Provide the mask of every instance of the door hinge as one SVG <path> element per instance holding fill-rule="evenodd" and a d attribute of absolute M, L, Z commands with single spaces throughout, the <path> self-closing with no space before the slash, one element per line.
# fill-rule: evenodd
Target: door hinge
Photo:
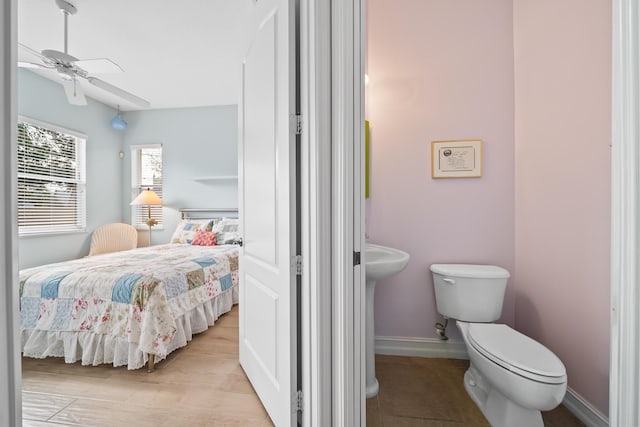
<path fill-rule="evenodd" d="M 302 275 L 303 269 L 303 260 L 302 255 L 296 255 L 295 258 L 295 269 L 296 275 Z"/>
<path fill-rule="evenodd" d="M 353 262 L 354 266 L 357 266 L 361 264 L 361 252 L 354 252 L 353 255 Z"/>
<path fill-rule="evenodd" d="M 296 135 L 301 135 L 302 133 L 302 116 L 299 114 L 298 113 L 295 117 L 295 125 Z"/>
<path fill-rule="evenodd" d="M 295 402 L 294 407 L 295 405 L 295 410 L 301 412 L 303 411 L 303 394 L 301 390 L 298 390 L 296 393 Z"/>

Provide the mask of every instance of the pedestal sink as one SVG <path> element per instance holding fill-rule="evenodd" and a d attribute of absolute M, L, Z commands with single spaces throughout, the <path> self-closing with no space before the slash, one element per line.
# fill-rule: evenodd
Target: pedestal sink
<path fill-rule="evenodd" d="M 373 310 L 375 287 L 377 281 L 396 274 L 405 268 L 410 258 L 409 254 L 400 250 L 375 244 L 367 243 L 365 247 L 366 309 L 366 397 L 369 398 L 377 395 L 379 388 L 378 382 L 375 376 L 375 355 L 374 346 L 375 342 L 374 319 L 374 308 Z"/>

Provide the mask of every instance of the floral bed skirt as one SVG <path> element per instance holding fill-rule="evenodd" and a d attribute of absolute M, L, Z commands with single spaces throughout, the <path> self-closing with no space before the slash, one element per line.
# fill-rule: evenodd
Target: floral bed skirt
<path fill-rule="evenodd" d="M 115 367 L 126 365 L 130 370 L 138 369 L 144 366 L 148 360 L 148 353 L 141 351 L 137 343 L 129 342 L 126 337 L 99 334 L 91 331 L 48 331 L 29 329 L 23 329 L 21 336 L 23 356 L 35 358 L 56 357 L 64 357 L 66 363 L 74 363 L 81 360 L 82 365 L 90 365 L 111 364 Z M 166 355 L 155 355 L 155 364 L 163 359 L 171 352 L 186 345 L 192 339 L 193 335 L 204 331 L 214 324 L 221 315 L 230 311 L 234 304 L 238 304 L 238 285 L 236 284 L 220 294 L 198 306 L 176 319 L 177 331 L 168 344 Z"/>

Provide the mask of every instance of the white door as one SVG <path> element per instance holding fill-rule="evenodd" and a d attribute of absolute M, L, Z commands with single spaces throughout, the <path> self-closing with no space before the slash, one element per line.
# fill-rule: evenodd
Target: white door
<path fill-rule="evenodd" d="M 242 76 L 242 96 L 239 114 L 240 119 L 239 158 L 239 216 L 244 245 L 240 257 L 240 362 L 275 426 L 293 426 L 297 416 L 294 402 L 297 389 L 296 314 L 296 276 L 295 265 L 296 245 L 295 185 L 296 137 L 293 122 L 296 104 L 295 89 L 295 0 L 261 0 L 253 3 L 251 20 L 255 34 L 243 63 Z"/>

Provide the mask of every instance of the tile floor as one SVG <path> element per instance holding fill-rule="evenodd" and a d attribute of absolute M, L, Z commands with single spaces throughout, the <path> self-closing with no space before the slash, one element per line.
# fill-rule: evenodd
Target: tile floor
<path fill-rule="evenodd" d="M 376 375 L 380 384 L 380 390 L 377 396 L 367 400 L 367 427 L 462 427 L 489 426 L 483 415 L 464 390 L 463 375 L 468 366 L 468 361 L 462 360 L 420 358 L 376 355 Z M 543 413 L 543 419 L 546 427 L 571 427 L 584 425 L 567 410 L 563 405 L 551 411 Z"/>
<path fill-rule="evenodd" d="M 144 370 L 129 371 L 124 367 L 68 365 L 58 358 L 38 359 L 23 358 L 23 426 L 39 427 L 70 426 L 256 426 L 273 426 L 238 363 L 238 310 L 236 306 L 231 312 L 221 317 L 215 327 L 195 336 L 188 346 L 171 354 L 166 360 L 158 364 L 154 373 L 149 374 Z M 398 357 L 377 355 L 376 360 L 377 376 L 381 384 L 378 397 L 367 400 L 367 427 L 374 427 L 429 427 L 488 426 L 481 413 L 467 395 L 461 382 L 468 361 Z M 583 425 L 563 407 L 544 414 L 545 426 L 550 427 L 570 427 Z"/>

